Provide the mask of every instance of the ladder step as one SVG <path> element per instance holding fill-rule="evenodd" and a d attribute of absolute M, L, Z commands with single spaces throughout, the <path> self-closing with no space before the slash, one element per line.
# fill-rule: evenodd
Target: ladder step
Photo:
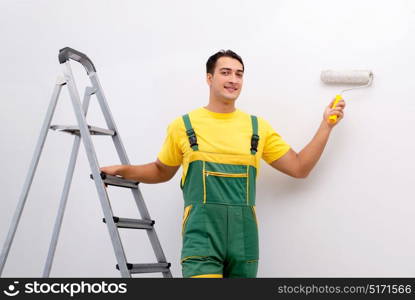
<path fill-rule="evenodd" d="M 138 187 L 139 182 L 127 179 L 122 178 L 117 176 L 109 175 L 103 172 L 100 173 L 101 178 L 104 182 L 107 185 L 111 185 L 115 186 L 128 188 L 137 189 Z M 93 179 L 93 175 L 91 173 L 89 178 Z"/>
<path fill-rule="evenodd" d="M 115 223 L 118 228 L 122 228 L 141 229 L 153 229 L 153 224 L 154 226 L 155 222 L 154 220 L 132 219 L 128 218 L 121 218 L 114 216 L 113 219 Z M 104 217 L 102 222 L 106 223 L 106 221 Z"/>
<path fill-rule="evenodd" d="M 166 262 L 167 263 L 160 263 L 140 264 L 135 264 L 127 263 L 127 267 L 130 271 L 131 274 L 138 273 L 147 273 L 166 272 L 170 272 L 170 268 L 171 264 Z M 116 267 L 119 271 L 119 267 L 117 263 Z"/>
<path fill-rule="evenodd" d="M 79 126 L 75 125 L 52 125 L 51 124 L 50 129 L 57 131 L 69 133 L 75 135 L 80 135 L 80 131 Z M 115 135 L 115 131 L 108 129 L 101 128 L 89 125 L 88 124 L 88 128 L 89 130 L 91 135 L 106 135 L 113 136 Z"/>

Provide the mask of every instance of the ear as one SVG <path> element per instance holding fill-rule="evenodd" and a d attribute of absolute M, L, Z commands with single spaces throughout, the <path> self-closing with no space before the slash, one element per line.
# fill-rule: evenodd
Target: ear
<path fill-rule="evenodd" d="M 213 78 L 212 74 L 208 73 L 207 73 L 206 77 L 206 81 L 209 86 L 211 86 L 212 80 L 212 76 Z"/>

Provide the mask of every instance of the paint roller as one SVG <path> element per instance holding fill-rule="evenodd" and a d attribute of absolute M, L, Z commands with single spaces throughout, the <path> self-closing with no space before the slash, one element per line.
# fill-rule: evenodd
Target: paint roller
<path fill-rule="evenodd" d="M 330 84 L 334 84 L 361 85 L 354 87 L 345 89 L 335 96 L 335 100 L 331 108 L 334 109 L 339 101 L 343 99 L 342 94 L 347 91 L 370 86 L 373 80 L 373 75 L 372 71 L 368 70 L 323 70 L 321 73 L 321 80 L 325 83 Z M 337 123 L 337 115 L 332 115 L 327 119 L 331 123 Z"/>

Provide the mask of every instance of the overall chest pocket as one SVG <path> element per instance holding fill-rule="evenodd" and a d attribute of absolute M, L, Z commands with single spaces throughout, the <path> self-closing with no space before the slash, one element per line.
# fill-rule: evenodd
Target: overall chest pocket
<path fill-rule="evenodd" d="M 203 171 L 204 203 L 221 203 L 233 205 L 244 205 L 248 203 L 249 191 L 249 166 L 245 165 L 238 165 L 224 164 L 209 162 L 203 162 Z"/>

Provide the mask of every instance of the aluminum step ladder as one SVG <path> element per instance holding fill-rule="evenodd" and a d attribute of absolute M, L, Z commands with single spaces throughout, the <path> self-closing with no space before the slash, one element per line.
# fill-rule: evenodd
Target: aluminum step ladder
<path fill-rule="evenodd" d="M 122 164 L 130 164 L 124 147 L 109 108 L 97 75 L 95 67 L 91 60 L 84 54 L 71 48 L 67 47 L 59 50 L 59 61 L 63 68 L 63 77 L 59 76 L 54 88 L 53 93 L 26 179 L 0 258 L 0 275 L 1 275 L 26 201 L 47 135 L 49 129 L 70 133 L 75 136 L 63 190 L 57 215 L 47 258 L 43 272 L 43 277 L 49 277 L 69 192 L 81 140 L 84 145 L 92 174 L 89 176 L 94 180 L 104 215 L 103 221 L 107 226 L 115 253 L 117 263 L 116 267 L 120 272 L 122 277 L 130 278 L 133 273 L 152 273 L 161 272 L 164 278 L 171 278 L 170 263 L 167 262 L 154 227 L 155 222 L 151 219 L 139 188 L 139 183 L 116 176 L 112 176 L 101 172 L 99 166 L 91 135 L 106 135 L 111 136 L 120 160 Z M 146 230 L 158 263 L 134 264 L 127 262 L 125 254 L 119 233 L 118 228 L 141 229 Z M 105 186 L 114 186 L 126 188 L 131 190 L 142 219 L 119 218 L 113 215 L 107 192 Z M 75 113 L 78 125 L 74 126 L 50 125 L 61 90 L 64 85 L 67 85 Z M 70 64 L 70 59 L 81 63 L 85 68 L 90 79 L 92 86 L 85 89 L 82 106 Z M 86 116 L 92 94 L 96 96 L 106 122 L 108 129 L 87 125 Z"/>

